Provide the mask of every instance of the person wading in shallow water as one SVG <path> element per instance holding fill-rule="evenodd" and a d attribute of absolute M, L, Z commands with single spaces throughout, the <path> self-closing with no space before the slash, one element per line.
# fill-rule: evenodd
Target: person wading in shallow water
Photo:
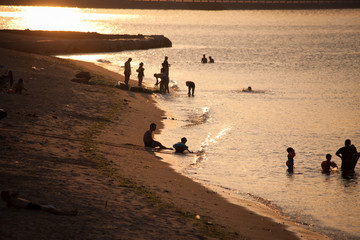
<path fill-rule="evenodd" d="M 201 60 L 201 63 L 207 63 L 207 59 L 205 54 L 203 54 L 203 56 Z"/>
<path fill-rule="evenodd" d="M 349 139 L 348 138 L 345 142 L 345 146 L 337 150 L 336 155 L 342 160 L 341 167 L 342 170 L 348 172 L 354 172 L 355 167 L 357 163 L 359 156 L 359 154 L 355 146 L 351 144 L 351 140 Z"/>
<path fill-rule="evenodd" d="M 336 163 L 332 161 L 331 160 L 332 157 L 331 154 L 327 154 L 326 157 L 326 161 L 323 161 L 321 164 L 323 174 L 324 173 L 330 173 L 332 169 L 333 167 L 334 169 L 338 167 Z"/>
<path fill-rule="evenodd" d="M 288 172 L 290 173 L 293 173 L 294 169 L 294 158 L 296 155 L 295 150 L 293 148 L 289 147 L 288 149 L 287 147 L 288 157 L 288 162 L 287 160 L 286 164 L 288 168 Z"/>
<path fill-rule="evenodd" d="M 186 81 L 186 85 L 188 88 L 188 94 L 189 98 L 190 96 L 194 96 L 195 87 L 195 83 L 191 81 Z"/>

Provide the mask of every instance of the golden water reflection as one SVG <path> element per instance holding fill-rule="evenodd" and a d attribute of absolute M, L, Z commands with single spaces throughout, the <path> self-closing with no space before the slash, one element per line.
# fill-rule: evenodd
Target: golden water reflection
<path fill-rule="evenodd" d="M 19 29 L 42 30 L 78 31 L 91 32 L 111 33 L 112 30 L 107 28 L 106 25 L 99 24 L 99 20 L 104 21 L 117 19 L 125 21 L 139 17 L 135 14 L 120 14 L 112 10 L 87 9 L 83 8 L 50 7 L 18 7 L 4 6 L 0 8 L 0 19 L 5 20 L 5 23 L 1 22 L 1 28 L 6 29 Z"/>
<path fill-rule="evenodd" d="M 27 28 L 31 29 L 52 30 L 74 30 L 79 31 L 85 29 L 86 25 L 82 21 L 83 17 L 79 10 L 80 9 L 72 8 L 46 7 L 31 7 L 29 8 L 25 8 L 23 12 L 22 11 L 23 24 L 27 26 Z"/>

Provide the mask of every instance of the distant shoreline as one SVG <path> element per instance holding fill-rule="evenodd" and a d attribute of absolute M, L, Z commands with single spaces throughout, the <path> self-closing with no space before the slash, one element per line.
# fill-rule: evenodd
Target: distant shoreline
<path fill-rule="evenodd" d="M 64 0 L 54 0 L 50 1 L 42 0 L 2 0 L 1 5 L 30 6 L 42 6 L 65 7 L 94 8 L 136 9 L 148 9 L 189 10 L 289 10 L 334 9 L 343 9 L 360 8 L 360 1 L 352 0 L 344 0 L 340 1 L 336 0 L 172 0 L 174 1 L 165 0 L 158 1 L 152 0 L 125 0 L 121 1 L 115 0 L 105 0 L 101 1 L 83 0 L 74 1 Z"/>
<path fill-rule="evenodd" d="M 0 30 L 0 47 L 21 51 L 48 55 L 71 54 L 91 53 L 110 52 L 117 52 L 127 50 L 132 50 L 158 48 L 171 47 L 172 43 L 170 40 L 162 35 L 144 35 L 140 34 L 136 35 L 127 35 L 101 34 L 94 32 L 81 32 L 63 31 L 19 30 Z"/>

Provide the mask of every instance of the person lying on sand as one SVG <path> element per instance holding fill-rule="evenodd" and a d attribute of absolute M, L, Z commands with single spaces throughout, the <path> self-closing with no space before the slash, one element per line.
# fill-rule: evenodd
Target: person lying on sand
<path fill-rule="evenodd" d="M 150 129 L 144 133 L 143 140 L 145 146 L 148 147 L 155 148 L 159 147 L 161 149 L 168 149 L 172 150 L 172 148 L 168 148 L 162 145 L 160 142 L 153 140 L 152 133 L 153 132 L 156 130 L 156 125 L 155 123 L 151 123 L 150 125 Z"/>
<path fill-rule="evenodd" d="M 45 206 L 36 204 L 28 200 L 17 197 L 19 196 L 19 192 L 11 193 L 8 191 L 2 191 L 1 194 L 1 199 L 6 202 L 8 207 L 13 207 L 21 209 L 34 210 L 40 210 L 51 213 L 57 215 L 76 216 L 78 212 L 78 210 L 77 209 L 70 211 L 66 211 L 57 209 L 51 205 Z"/>

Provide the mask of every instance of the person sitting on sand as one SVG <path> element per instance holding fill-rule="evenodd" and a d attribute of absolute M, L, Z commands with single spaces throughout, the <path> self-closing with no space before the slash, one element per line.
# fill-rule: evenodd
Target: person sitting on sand
<path fill-rule="evenodd" d="M 13 85 L 13 74 L 11 70 L 6 70 L 6 72 L 2 75 L 0 77 L 0 83 L 1 83 L 0 85 L 2 85 L 2 83 L 7 84 L 9 84 L 11 89 L 12 85 Z"/>
<path fill-rule="evenodd" d="M 37 204 L 25 199 L 19 198 L 19 192 L 11 193 L 8 191 L 2 191 L 1 194 L 1 199 L 6 202 L 8 207 L 13 207 L 21 209 L 34 210 L 40 210 L 57 215 L 76 216 L 78 212 L 78 210 L 77 209 L 70 211 L 66 211 L 57 209 L 51 205 L 46 206 Z"/>
<path fill-rule="evenodd" d="M 287 160 L 286 164 L 288 168 L 288 172 L 290 173 L 293 173 L 294 167 L 294 158 L 296 155 L 295 150 L 293 148 L 289 147 L 288 149 L 287 147 L 288 157 L 288 162 Z"/>
<path fill-rule="evenodd" d="M 323 174 L 324 173 L 330 173 L 333 168 L 334 170 L 338 168 L 337 164 L 335 162 L 331 161 L 332 155 L 330 154 L 326 154 L 326 161 L 323 161 L 321 164 Z"/>
<path fill-rule="evenodd" d="M 172 148 L 168 148 L 164 146 L 159 142 L 154 140 L 152 136 L 152 134 L 156 129 L 156 125 L 155 123 L 151 123 L 150 125 L 150 129 L 144 133 L 143 140 L 145 147 L 157 148 L 157 147 L 161 149 L 168 149 L 172 150 Z"/>
<path fill-rule="evenodd" d="M 203 56 L 201 60 L 202 63 L 207 63 L 207 59 L 204 53 Z"/>
<path fill-rule="evenodd" d="M 7 117 L 7 112 L 5 110 L 1 109 L 0 110 L 0 120 Z"/>
<path fill-rule="evenodd" d="M 176 151 L 176 153 L 182 153 L 186 150 L 190 153 L 194 153 L 188 149 L 188 146 L 186 146 L 187 139 L 184 136 L 182 139 L 181 137 L 181 142 L 179 142 L 173 145 L 173 147 Z"/>
<path fill-rule="evenodd" d="M 22 78 L 21 78 L 15 82 L 14 83 L 11 89 L 10 88 L 10 92 L 14 92 L 16 94 L 22 94 L 23 89 L 24 90 L 28 91 L 27 90 L 24 86 L 24 83 Z"/>
<path fill-rule="evenodd" d="M 189 98 L 191 96 L 190 93 L 190 91 L 193 97 L 194 95 L 195 87 L 195 83 L 191 81 L 186 81 L 186 85 L 188 88 L 188 94 Z"/>
<path fill-rule="evenodd" d="M 209 57 L 209 63 L 214 63 L 214 59 L 210 56 Z"/>

